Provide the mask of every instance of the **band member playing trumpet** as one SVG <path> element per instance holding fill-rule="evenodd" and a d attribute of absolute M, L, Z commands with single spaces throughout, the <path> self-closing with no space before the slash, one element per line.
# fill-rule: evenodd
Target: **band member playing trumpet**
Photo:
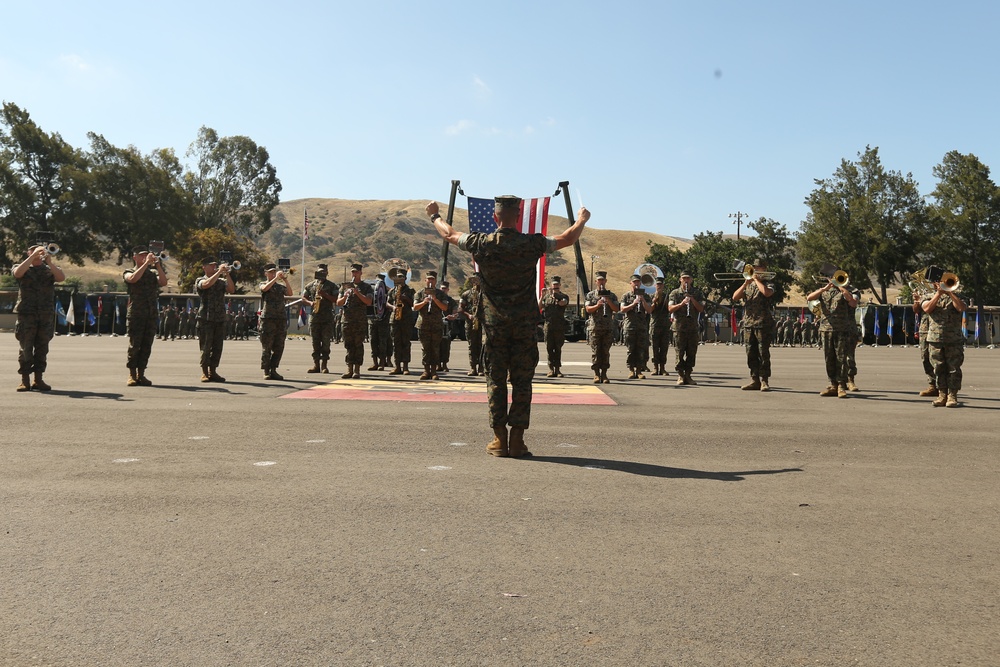
<path fill-rule="evenodd" d="M 773 285 L 765 283 L 760 276 L 766 268 L 765 262 L 758 258 L 753 261 L 754 273 L 737 288 L 732 297 L 733 302 L 745 300 L 742 324 L 744 331 L 744 339 L 751 382 L 741 387 L 743 391 L 769 391 L 769 379 L 771 372 L 770 349 L 774 320 L 772 312 L 774 289 Z"/>
<path fill-rule="evenodd" d="M 443 313 L 447 308 L 444 294 L 436 287 L 437 271 L 428 271 L 425 276 L 425 287 L 415 294 L 413 309 L 419 313 L 418 323 L 419 335 L 422 351 L 422 363 L 424 370 L 420 377 L 421 380 L 438 380 L 437 370 L 440 362 L 441 343 L 444 327 Z"/>
<path fill-rule="evenodd" d="M 203 263 L 204 275 L 196 280 L 195 289 L 201 299 L 197 317 L 199 345 L 201 353 L 202 382 L 225 382 L 225 378 L 216 373 L 220 362 L 225 338 L 227 321 L 225 303 L 225 295 L 235 293 L 235 285 L 230 274 L 231 267 L 227 264 L 219 264 L 214 258 L 204 258 Z"/>
<path fill-rule="evenodd" d="M 259 337 L 262 349 L 261 364 L 264 379 L 277 380 L 284 379 L 277 371 L 283 352 L 287 333 L 288 321 L 285 305 L 285 297 L 292 295 L 292 289 L 287 275 L 278 269 L 274 263 L 267 263 L 264 268 L 265 282 L 260 284 L 262 306 L 260 332 Z"/>
<path fill-rule="evenodd" d="M 306 373 L 329 373 L 328 364 L 330 356 L 330 346 L 333 335 L 335 306 L 338 296 L 338 287 L 327 279 L 328 271 L 326 264 L 318 264 L 314 276 L 314 280 L 305 286 L 302 296 L 303 303 L 311 307 L 309 322 L 309 329 L 312 342 L 312 353 L 313 365 Z"/>
<path fill-rule="evenodd" d="M 47 356 L 50 342 L 54 335 L 55 283 L 65 280 L 65 274 L 54 262 L 45 245 L 37 244 L 28 248 L 26 258 L 12 270 L 13 276 L 18 282 L 18 298 L 13 311 L 17 316 L 15 324 L 15 336 L 19 344 L 19 371 L 21 383 L 16 390 L 21 392 L 31 390 L 48 391 L 52 388 L 43 381 L 43 374 L 47 367 Z M 35 381 L 30 380 L 33 372 Z"/>
<path fill-rule="evenodd" d="M 481 314 L 479 310 L 482 298 L 481 283 L 481 275 L 477 272 L 468 280 L 469 288 L 462 293 L 459 302 L 459 313 L 464 320 L 466 338 L 468 342 L 469 366 L 468 376 L 475 376 L 484 375 L 482 354 L 483 334 L 482 323 L 479 318 Z"/>
<path fill-rule="evenodd" d="M 965 338 L 962 333 L 962 315 L 967 306 L 954 289 L 948 291 L 941 282 L 934 282 L 935 293 L 922 302 L 922 308 L 930 320 L 927 336 L 927 340 L 939 395 L 933 403 L 934 407 L 959 407 L 957 395 L 961 388 Z"/>
<path fill-rule="evenodd" d="M 549 289 L 545 291 L 542 297 L 540 306 L 544 320 L 543 330 L 546 347 L 548 367 L 547 377 L 563 377 L 561 370 L 561 353 L 565 340 L 566 321 L 565 312 L 569 302 L 569 296 L 561 291 L 561 278 L 556 275 L 551 279 Z"/>
<path fill-rule="evenodd" d="M 585 309 L 589 316 L 587 328 L 589 340 L 592 352 L 592 368 L 594 372 L 594 383 L 610 383 L 607 374 L 610 364 L 610 348 L 614 341 L 614 334 L 616 325 L 614 315 L 620 308 L 617 296 L 606 287 L 607 279 L 607 271 L 598 271 L 595 278 L 596 288 L 587 294 L 585 300 Z"/>
<path fill-rule="evenodd" d="M 408 365 L 411 360 L 411 340 L 413 328 L 413 314 L 414 290 L 406 284 L 406 270 L 395 269 L 390 272 L 390 278 L 394 281 L 394 286 L 387 294 L 387 305 L 392 313 L 390 320 L 390 331 L 392 338 L 395 368 L 389 373 L 395 375 L 410 375 Z"/>
<path fill-rule="evenodd" d="M 143 246 L 136 246 L 133 250 L 134 267 L 124 272 L 123 277 L 128 293 L 127 316 L 127 333 L 129 340 L 127 356 L 127 365 L 130 375 L 127 386 L 152 386 L 151 381 L 146 378 L 145 373 L 157 331 L 158 297 L 160 289 L 167 285 L 168 279 L 159 257 Z"/>
<path fill-rule="evenodd" d="M 704 311 L 704 297 L 700 289 L 693 286 L 693 277 L 686 271 L 681 273 L 679 287 L 671 292 L 668 298 L 668 309 L 674 319 L 673 326 L 675 353 L 675 369 L 678 374 L 677 385 L 691 385 L 698 384 L 690 377 L 695 365 L 700 336 L 698 325 L 699 314 Z"/>
<path fill-rule="evenodd" d="M 351 266 L 352 281 L 340 294 L 336 302 L 338 306 L 342 306 L 343 330 L 343 338 L 346 351 L 345 360 L 348 370 L 342 375 L 343 379 L 360 378 L 360 367 L 364 360 L 364 343 L 368 325 L 367 307 L 373 304 L 374 296 L 374 289 L 362 280 L 362 265 L 354 262 Z"/>
<path fill-rule="evenodd" d="M 623 331 L 624 341 L 627 348 L 627 365 L 630 370 L 629 379 L 645 379 L 643 371 L 646 367 L 649 351 L 649 332 L 648 317 L 651 310 L 650 304 L 641 285 L 641 277 L 638 273 L 631 276 L 631 290 L 621 298 L 621 311 L 624 315 Z"/>
<path fill-rule="evenodd" d="M 822 318 L 819 328 L 824 354 L 826 370 L 830 385 L 819 394 L 824 397 L 835 396 L 846 399 L 850 369 L 849 346 L 854 344 L 854 331 L 856 327 L 853 314 L 858 302 L 847 286 L 845 278 L 842 284 L 836 284 L 833 280 L 806 296 L 807 301 L 818 300 Z"/>

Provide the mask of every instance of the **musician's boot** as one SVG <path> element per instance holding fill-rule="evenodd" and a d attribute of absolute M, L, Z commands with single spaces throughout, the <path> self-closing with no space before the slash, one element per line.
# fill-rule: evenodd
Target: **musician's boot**
<path fill-rule="evenodd" d="M 602 382 L 601 371 L 599 370 L 595 370 L 594 373 L 595 373 L 593 382 L 596 384 L 600 384 Z"/>
<path fill-rule="evenodd" d="M 127 382 L 127 386 L 136 386 L 140 383 L 138 383 L 137 369 L 131 368 L 129 370 L 130 376 Z"/>
<path fill-rule="evenodd" d="M 654 376 L 658 376 L 662 375 L 662 368 L 660 364 L 656 363 L 654 363 L 654 370 L 652 374 Z"/>
<path fill-rule="evenodd" d="M 351 379 L 353 376 L 353 364 L 348 364 L 345 373 L 342 374 L 342 379 Z"/>
<path fill-rule="evenodd" d="M 277 367 L 272 367 L 270 370 L 270 379 L 275 380 L 282 381 L 285 379 L 277 371 Z"/>
<path fill-rule="evenodd" d="M 855 391 L 853 392 L 860 391 L 854 381 L 854 376 L 849 376 L 846 386 L 849 391 Z"/>
<path fill-rule="evenodd" d="M 769 384 L 767 378 L 761 378 L 760 387 L 760 391 L 765 392 L 771 391 L 770 390 Z"/>
<path fill-rule="evenodd" d="M 630 367 L 630 374 L 627 379 L 637 379 L 638 375 L 637 371 L 634 367 Z"/>
<path fill-rule="evenodd" d="M 938 397 L 933 403 L 933 407 L 943 407 L 947 405 L 948 394 L 947 390 L 941 389 Z"/>
<path fill-rule="evenodd" d="M 31 390 L 44 391 L 50 391 L 51 387 L 43 381 L 42 377 L 43 373 L 35 370 L 34 377 L 34 381 L 31 385 Z"/>
<path fill-rule="evenodd" d="M 836 384 L 832 384 L 822 391 L 818 394 L 823 397 L 830 397 L 838 395 L 838 385 Z"/>
<path fill-rule="evenodd" d="M 508 450 L 508 435 L 506 427 L 494 427 L 494 439 L 487 445 L 487 452 L 493 456 L 502 457 L 507 457 L 509 453 Z"/>
<path fill-rule="evenodd" d="M 353 372 L 352 377 L 355 379 L 360 379 L 361 377 L 360 372 L 361 364 L 355 364 L 353 367 Z"/>
<path fill-rule="evenodd" d="M 510 457 L 515 458 L 525 458 L 533 456 L 529 450 L 528 450 L 524 441 L 524 429 L 517 427 L 511 427 L 509 437 L 509 441 L 508 452 Z"/>
<path fill-rule="evenodd" d="M 950 408 L 957 407 L 960 405 L 957 398 L 957 390 L 949 390 L 947 396 L 946 407 Z"/>
<path fill-rule="evenodd" d="M 206 366 L 202 366 L 202 373 L 201 382 L 211 382 L 211 370 Z"/>
<path fill-rule="evenodd" d="M 637 368 L 637 378 L 641 380 L 646 378 L 644 371 L 649 373 L 649 369 L 645 366 Z"/>
<path fill-rule="evenodd" d="M 696 385 L 698 384 L 691 376 L 690 370 L 685 374 L 684 379 L 684 383 L 687 385 Z"/>
<path fill-rule="evenodd" d="M 927 388 L 917 394 L 922 397 L 937 396 L 939 392 L 935 384 L 930 384 Z"/>
<path fill-rule="evenodd" d="M 561 367 L 559 366 L 555 366 L 554 369 L 555 373 L 555 377 L 561 378 L 565 376 L 561 373 Z"/>
<path fill-rule="evenodd" d="M 394 370 L 390 371 L 389 374 L 396 375 L 400 375 L 402 374 L 401 365 L 398 361 L 395 366 Z"/>
<path fill-rule="evenodd" d="M 307 370 L 307 373 L 319 373 L 321 370 L 320 365 L 320 361 L 316 360 L 315 359 L 313 367 Z"/>
<path fill-rule="evenodd" d="M 549 369 L 547 375 L 546 373 L 546 377 L 550 378 L 555 377 L 555 372 L 554 368 L 552 364 L 549 364 L 548 367 Z"/>
<path fill-rule="evenodd" d="M 678 386 L 686 384 L 685 379 L 683 373 L 678 372 L 678 377 L 676 383 Z"/>
<path fill-rule="evenodd" d="M 607 384 L 611 382 L 607 376 L 607 369 L 602 369 L 601 372 L 601 382 Z"/>
<path fill-rule="evenodd" d="M 424 364 L 424 371 L 419 377 L 420 380 L 430 380 L 433 374 L 430 369 L 430 365 Z"/>
<path fill-rule="evenodd" d="M 447 363 L 442 363 L 440 369 L 438 369 L 442 372 L 450 372 L 450 370 Z"/>
<path fill-rule="evenodd" d="M 761 383 L 758 377 L 754 376 L 751 382 L 745 385 L 741 386 L 741 390 L 750 391 L 757 391 L 761 389 Z"/>
<path fill-rule="evenodd" d="M 373 364 L 366 370 L 371 371 L 375 371 L 380 370 L 379 368 L 379 364 L 378 360 L 373 358 Z"/>
<path fill-rule="evenodd" d="M 213 382 L 222 383 L 226 382 L 226 379 L 217 373 L 216 368 L 209 368 L 210 372 L 210 381 Z"/>
<path fill-rule="evenodd" d="M 402 365 L 402 374 L 405 375 L 411 375 L 410 371 L 408 367 L 408 362 L 403 362 Z"/>
<path fill-rule="evenodd" d="M 838 398 L 846 398 L 848 395 L 848 387 L 846 383 L 842 383 L 838 385 L 837 394 Z"/>
<path fill-rule="evenodd" d="M 327 360 L 322 360 L 321 365 L 320 372 L 327 374 L 329 373 L 328 362 Z"/>
<path fill-rule="evenodd" d="M 30 391 L 31 387 L 30 374 L 21 374 L 21 383 L 16 389 L 16 391 L 21 392 Z"/>
<path fill-rule="evenodd" d="M 136 372 L 136 381 L 139 386 L 152 386 L 153 383 L 147 378 L 146 378 L 144 374 L 145 368 L 139 368 Z"/>

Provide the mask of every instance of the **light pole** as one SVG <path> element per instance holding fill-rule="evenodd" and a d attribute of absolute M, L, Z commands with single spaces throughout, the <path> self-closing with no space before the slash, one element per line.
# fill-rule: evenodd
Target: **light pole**
<path fill-rule="evenodd" d="M 590 284 L 592 288 L 594 284 L 594 264 L 595 260 L 601 258 L 596 255 L 591 255 L 591 267 Z"/>
<path fill-rule="evenodd" d="M 740 239 L 740 228 L 743 217 L 749 217 L 749 214 L 742 212 L 738 211 L 735 213 L 729 214 L 728 218 L 734 219 L 733 224 L 737 224 L 737 241 L 741 240 Z"/>

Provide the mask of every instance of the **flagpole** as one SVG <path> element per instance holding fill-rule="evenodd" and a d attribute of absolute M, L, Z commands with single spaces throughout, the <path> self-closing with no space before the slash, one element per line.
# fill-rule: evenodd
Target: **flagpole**
<path fill-rule="evenodd" d="M 585 295 L 590 292 L 581 246 L 578 238 L 574 245 L 576 261 L 576 265 L 578 293 L 578 306 L 581 293 Z M 563 181 L 558 184 L 557 190 L 555 194 L 559 194 L 559 189 L 563 193 L 567 211 L 567 218 L 571 228 L 575 223 L 574 215 L 572 207 L 571 196 L 569 186 L 569 181 Z"/>
<path fill-rule="evenodd" d="M 455 203 L 460 184 L 460 180 L 452 180 L 449 202 L 449 206 L 446 219 L 449 226 L 453 226 L 453 219 L 455 207 Z M 450 244 L 448 240 L 443 241 L 441 266 L 439 273 L 438 285 L 440 284 L 447 278 L 448 256 Z"/>
<path fill-rule="evenodd" d="M 308 218 L 306 210 L 304 206 L 304 220 L 301 257 L 300 283 L 301 283 L 300 293 L 304 292 L 305 262 L 306 241 L 308 230 Z"/>

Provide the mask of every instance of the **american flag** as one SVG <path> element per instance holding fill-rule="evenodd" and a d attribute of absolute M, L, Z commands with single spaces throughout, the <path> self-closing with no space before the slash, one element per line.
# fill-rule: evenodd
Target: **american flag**
<path fill-rule="evenodd" d="M 550 197 L 522 200 L 520 215 L 517 226 L 518 231 L 527 234 L 547 234 L 547 226 Z M 468 197 L 468 207 L 471 233 L 491 233 L 498 228 L 494 216 L 495 200 Z M 543 255 L 539 260 L 536 266 L 537 276 L 536 297 L 539 298 L 545 285 L 545 256 Z M 474 269 L 478 272 L 478 266 L 473 258 Z"/>
<path fill-rule="evenodd" d="M 304 209 L 304 227 L 303 238 L 306 239 L 308 238 L 309 219 L 307 214 Z"/>

